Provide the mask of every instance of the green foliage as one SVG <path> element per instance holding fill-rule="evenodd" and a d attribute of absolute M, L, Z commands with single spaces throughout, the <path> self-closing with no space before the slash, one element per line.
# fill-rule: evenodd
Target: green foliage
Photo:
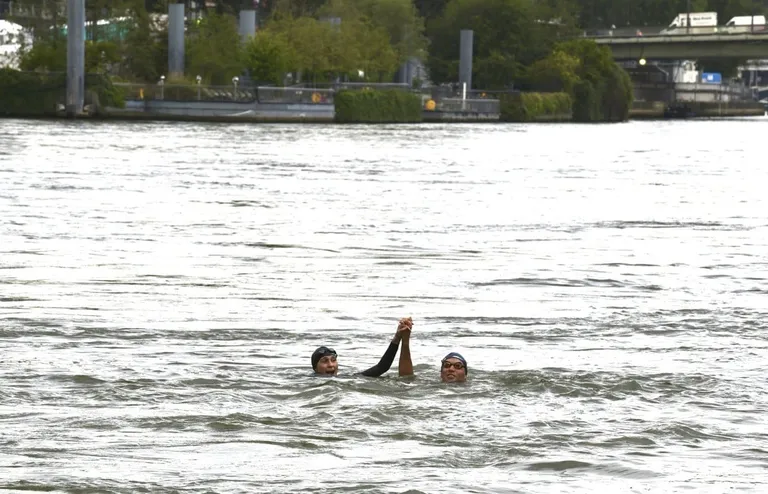
<path fill-rule="evenodd" d="M 166 73 L 168 65 L 168 39 L 167 22 L 161 24 L 154 29 L 148 13 L 140 4 L 129 13 L 134 17 L 134 24 L 127 34 L 121 46 L 123 61 L 122 65 L 118 73 L 131 80 L 149 82 L 158 81 L 160 76 Z"/>
<path fill-rule="evenodd" d="M 115 43 L 110 41 L 100 41 L 96 42 L 88 41 L 85 44 L 85 73 L 106 73 L 112 65 L 117 64 L 121 61 L 121 55 L 119 46 Z"/>
<path fill-rule="evenodd" d="M 119 76 L 128 80 L 157 81 L 160 75 L 165 73 L 168 58 L 167 43 L 167 31 L 163 25 L 159 31 L 152 29 L 149 16 L 141 1 L 129 0 L 113 5 L 112 11 L 106 9 L 107 15 L 128 15 L 132 21 L 124 21 L 120 26 L 122 35 L 117 37 L 107 36 L 108 31 L 89 31 L 89 36 L 94 36 L 97 41 L 87 40 L 85 46 L 85 64 L 86 72 L 99 72 Z M 20 69 L 30 71 L 66 71 L 67 43 L 62 25 L 53 23 L 67 21 L 56 17 L 52 9 L 50 24 L 33 25 L 35 32 L 35 41 L 33 46 L 25 49 L 20 61 Z M 115 9 L 114 5 L 126 5 L 127 11 Z M 89 10 L 90 15 L 96 15 L 94 10 Z"/>
<path fill-rule="evenodd" d="M 393 123 L 420 122 L 422 118 L 421 99 L 418 94 L 403 91 L 391 90 L 382 91 L 374 90 L 364 90 L 360 91 L 341 91 L 334 96 L 335 109 L 335 118 L 337 122 L 348 123 Z"/>
<path fill-rule="evenodd" d="M 32 48 L 21 56 L 20 68 L 25 71 L 66 72 L 67 49 L 66 40 L 51 39 L 38 41 Z M 93 41 L 85 41 L 85 72 L 104 72 L 113 64 L 119 63 L 121 59 L 119 47 L 115 43 L 107 41 L 91 42 Z"/>
<path fill-rule="evenodd" d="M 602 87 L 601 101 L 602 115 L 601 121 L 614 122 L 626 121 L 629 117 L 629 113 L 633 100 L 633 89 L 631 80 L 627 72 L 617 65 L 615 63 L 605 76 Z"/>
<path fill-rule="evenodd" d="M 55 114 L 57 104 L 63 101 L 66 84 L 66 76 L 62 74 L 56 74 L 48 75 L 24 72 L 8 69 L 0 69 L 0 114 L 11 116 L 39 116 Z"/>
<path fill-rule="evenodd" d="M 249 40 L 244 49 L 244 63 L 249 72 L 252 79 L 258 83 L 282 85 L 285 74 L 295 67 L 296 54 L 283 33 L 272 33 L 265 31 L 258 31 L 254 37 Z"/>
<path fill-rule="evenodd" d="M 36 71 L 59 72 L 66 71 L 66 62 L 67 50 L 66 39 L 52 38 L 37 40 L 31 48 L 21 55 L 19 66 L 23 71 Z"/>
<path fill-rule="evenodd" d="M 579 80 L 574 87 L 573 120 L 577 122 L 595 122 L 601 120 L 601 111 L 598 93 L 594 85 L 589 80 Z"/>
<path fill-rule="evenodd" d="M 543 4 L 526 0 L 450 0 L 442 16 L 427 23 L 427 32 L 431 42 L 428 62 L 431 78 L 436 83 L 455 82 L 458 78 L 458 65 L 461 29 L 473 29 L 474 33 L 473 85 L 479 88 L 494 89 L 507 87 L 523 74 L 524 67 L 548 55 L 560 32 L 558 27 L 539 21 L 550 12 Z"/>
<path fill-rule="evenodd" d="M 601 46 L 590 40 L 580 39 L 558 44 L 548 57 L 533 64 L 527 71 L 527 83 L 533 88 L 545 91 L 564 91 L 573 98 L 573 117 L 575 121 L 585 122 L 606 121 L 623 121 L 627 119 L 633 98 L 631 81 L 628 74 L 614 62 L 609 48 Z"/>
<path fill-rule="evenodd" d="M 315 15 L 318 11 L 326 2 L 326 0 L 273 0 L 273 18 L 282 17 L 309 17 Z"/>
<path fill-rule="evenodd" d="M 395 53 L 398 65 L 410 57 L 423 58 L 426 53 L 427 41 L 424 35 L 424 23 L 411 0 L 328 0 L 324 6 L 318 10 L 319 18 L 336 16 L 342 19 L 342 30 L 347 22 L 362 22 L 369 25 L 371 29 L 381 30 L 387 34 L 388 40 Z M 365 42 L 359 41 L 359 46 L 365 46 Z"/>
<path fill-rule="evenodd" d="M 47 73 L 25 72 L 8 69 L 0 69 L 0 114 L 10 116 L 51 116 L 56 114 L 58 105 L 65 103 L 66 89 L 66 73 Z M 106 106 L 117 107 L 124 107 L 124 101 L 122 92 L 112 84 L 108 78 L 98 74 L 86 74 L 85 87 L 87 97 L 86 105 L 98 102 L 97 113 Z"/>
<path fill-rule="evenodd" d="M 230 14 L 211 14 L 204 18 L 198 23 L 190 27 L 186 39 L 186 49 L 187 59 L 186 66 L 188 74 L 200 75 L 206 82 L 215 85 L 221 85 L 230 84 L 233 77 L 241 74 L 245 66 L 243 61 L 241 40 L 236 19 Z"/>
<path fill-rule="evenodd" d="M 125 95 L 121 89 L 113 85 L 112 80 L 102 74 L 86 74 L 85 81 L 85 86 L 86 92 L 91 91 L 98 99 L 98 104 L 95 112 L 100 114 L 104 107 L 124 108 L 125 104 Z"/>
<path fill-rule="evenodd" d="M 527 68 L 525 78 L 527 85 L 541 91 L 551 92 L 562 91 L 569 94 L 573 94 L 573 88 L 575 84 L 579 79 L 578 72 L 582 62 L 575 56 L 569 54 L 562 50 L 555 49 L 551 55 L 544 59 L 538 61 Z"/>
<path fill-rule="evenodd" d="M 542 120 L 564 119 L 571 115 L 572 107 L 572 98 L 564 92 L 548 93 L 541 93 L 529 92 L 527 93 L 508 94 L 500 96 L 500 120 L 507 122 L 528 122 Z"/>
<path fill-rule="evenodd" d="M 278 58 L 272 57 L 274 62 L 280 66 L 284 60 L 291 70 L 300 71 L 306 79 L 316 82 L 330 80 L 341 74 L 352 74 L 357 75 L 359 70 L 363 72 L 362 80 L 383 79 L 392 74 L 397 66 L 397 55 L 389 41 L 389 36 L 384 28 L 372 26 L 365 16 L 344 20 L 339 27 L 326 22 L 309 17 L 292 18 L 284 17 L 271 21 L 265 30 L 265 35 L 277 37 L 285 55 Z"/>

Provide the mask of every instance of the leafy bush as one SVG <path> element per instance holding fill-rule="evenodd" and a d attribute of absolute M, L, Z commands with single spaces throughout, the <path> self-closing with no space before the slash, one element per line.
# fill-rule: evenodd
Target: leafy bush
<path fill-rule="evenodd" d="M 508 122 L 527 122 L 539 120 L 548 120 L 563 119 L 572 113 L 572 98 L 564 92 L 548 93 L 541 93 L 529 92 L 516 94 L 502 95 L 501 102 L 500 120 Z"/>
<path fill-rule="evenodd" d="M 341 91 L 334 96 L 335 112 L 335 118 L 337 122 L 348 123 L 393 123 L 416 122 L 422 121 L 421 97 L 417 94 L 395 90 L 384 90 L 384 91 L 364 89 L 360 91 L 347 90 Z"/>

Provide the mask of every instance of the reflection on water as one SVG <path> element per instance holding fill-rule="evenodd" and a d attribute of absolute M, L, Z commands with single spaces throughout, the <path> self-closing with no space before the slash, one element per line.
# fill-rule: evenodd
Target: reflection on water
<path fill-rule="evenodd" d="M 595 484 L 613 492 L 765 490 L 765 385 L 768 215 L 761 141 L 768 119 L 603 125 L 285 126 L 277 125 L 107 124 L 0 120 L 0 350 L 3 489 L 134 492 L 333 492 L 593 492 Z M 398 380 L 396 366 L 380 380 L 352 375 L 378 361 L 401 316 L 414 317 L 412 348 L 416 378 Z M 448 387 L 438 383 L 438 359 L 455 349 L 469 361 L 470 383 Z M 342 378 L 312 378 L 310 354 L 321 343 L 338 350 Z"/>

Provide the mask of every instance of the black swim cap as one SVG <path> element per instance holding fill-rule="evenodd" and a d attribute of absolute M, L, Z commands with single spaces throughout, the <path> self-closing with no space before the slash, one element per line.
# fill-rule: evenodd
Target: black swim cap
<path fill-rule="evenodd" d="M 467 363 L 465 359 L 462 355 L 457 352 L 452 352 L 448 354 L 442 359 L 442 362 L 445 362 L 447 359 L 452 358 L 459 359 L 457 360 L 461 361 L 464 366 L 465 372 L 465 374 L 468 374 L 468 368 Z"/>
<path fill-rule="evenodd" d="M 314 352 L 311 357 L 311 361 L 313 370 L 316 370 L 316 366 L 320 359 L 326 356 L 338 356 L 335 350 L 328 347 L 322 346 L 317 348 Z"/>

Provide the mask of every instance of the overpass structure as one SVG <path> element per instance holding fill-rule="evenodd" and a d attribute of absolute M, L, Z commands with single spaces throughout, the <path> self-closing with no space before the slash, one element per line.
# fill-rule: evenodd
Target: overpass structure
<path fill-rule="evenodd" d="M 585 37 L 592 39 L 597 43 L 609 47 L 617 60 L 638 60 L 642 59 L 663 60 L 720 59 L 768 59 L 768 29 L 763 25 L 749 29 L 733 30 L 726 28 L 681 28 L 673 30 L 665 30 L 658 28 L 634 28 L 603 32 L 591 35 L 585 33 Z"/>

